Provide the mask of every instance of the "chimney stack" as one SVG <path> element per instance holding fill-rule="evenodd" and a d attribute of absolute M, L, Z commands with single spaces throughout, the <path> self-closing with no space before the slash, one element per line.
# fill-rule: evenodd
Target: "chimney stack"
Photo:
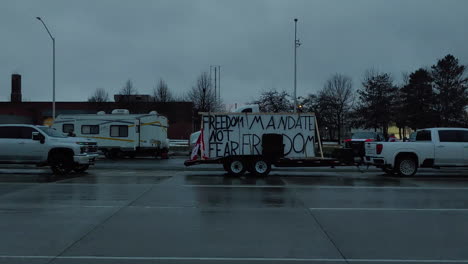
<path fill-rule="evenodd" d="M 21 86 L 21 75 L 19 74 L 12 74 L 11 85 L 11 102 L 15 102 L 17 103 L 22 101 Z"/>

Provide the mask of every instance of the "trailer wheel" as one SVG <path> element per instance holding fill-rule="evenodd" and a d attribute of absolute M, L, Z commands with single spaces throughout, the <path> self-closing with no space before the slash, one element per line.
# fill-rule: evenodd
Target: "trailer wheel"
<path fill-rule="evenodd" d="M 242 159 L 234 158 L 235 159 L 231 159 L 228 163 L 228 173 L 233 176 L 239 176 L 245 173 L 246 169 L 245 163 Z"/>
<path fill-rule="evenodd" d="M 266 159 L 255 159 L 250 165 L 249 171 L 258 177 L 264 177 L 268 175 L 271 170 L 271 163 L 265 160 Z"/>

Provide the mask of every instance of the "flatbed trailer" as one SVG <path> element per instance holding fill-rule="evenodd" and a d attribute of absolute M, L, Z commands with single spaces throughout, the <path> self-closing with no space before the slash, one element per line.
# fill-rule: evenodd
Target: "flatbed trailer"
<path fill-rule="evenodd" d="M 317 158 L 299 159 L 295 159 L 283 158 L 275 161 L 271 161 L 271 165 L 273 165 L 276 167 L 322 167 L 347 166 L 351 164 L 349 164 L 334 158 Z M 258 158 L 255 156 L 250 157 L 248 156 L 243 157 L 242 156 L 238 157 L 220 158 L 215 159 L 197 160 L 186 160 L 184 163 L 185 166 L 190 166 L 202 164 L 223 164 L 230 161 L 228 159 L 237 158 L 242 158 L 248 160 Z"/>
<path fill-rule="evenodd" d="M 324 158 L 317 124 L 314 113 L 202 113 L 202 120 L 200 137 L 192 153 L 192 158 L 184 162 L 185 167 L 201 164 L 222 164 L 224 169 L 230 174 L 236 176 L 242 175 L 247 171 L 257 176 L 267 176 L 273 167 L 330 167 L 351 165 L 355 162 L 340 158 Z M 315 149 L 317 143 L 320 156 L 316 158 Z"/>

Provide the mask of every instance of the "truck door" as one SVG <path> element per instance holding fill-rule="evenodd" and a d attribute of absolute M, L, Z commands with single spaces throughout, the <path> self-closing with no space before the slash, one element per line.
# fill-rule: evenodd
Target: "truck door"
<path fill-rule="evenodd" d="M 458 130 L 437 130 L 439 141 L 440 142 L 434 141 L 435 145 L 435 158 L 434 163 L 435 165 L 450 166 L 462 166 L 464 162 L 464 145 L 461 141 L 461 135 Z"/>

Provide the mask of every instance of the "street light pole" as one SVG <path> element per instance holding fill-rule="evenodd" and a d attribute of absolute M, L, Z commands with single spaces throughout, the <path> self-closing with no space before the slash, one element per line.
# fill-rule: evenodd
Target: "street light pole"
<path fill-rule="evenodd" d="M 44 22 L 40 17 L 36 17 L 36 19 L 40 21 L 42 23 L 50 37 L 52 41 L 53 49 L 53 94 L 52 113 L 52 121 L 54 121 L 56 116 L 55 115 L 55 75 L 55 39 L 50 32 L 48 28 Z"/>
<path fill-rule="evenodd" d="M 297 105 L 298 107 L 297 100 L 297 57 L 297 46 L 298 48 L 301 44 L 299 40 L 297 38 L 297 23 L 298 19 L 296 18 L 294 19 L 295 27 L 295 32 L 294 51 L 294 112 L 297 112 Z"/>

